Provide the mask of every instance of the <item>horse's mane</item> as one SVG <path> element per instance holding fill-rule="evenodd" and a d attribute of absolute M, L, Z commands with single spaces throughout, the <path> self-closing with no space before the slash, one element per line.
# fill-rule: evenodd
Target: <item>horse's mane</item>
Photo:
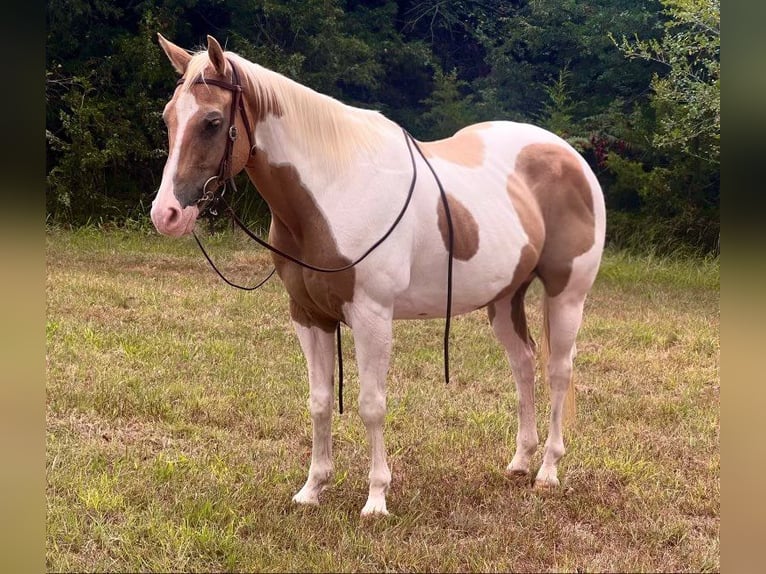
<path fill-rule="evenodd" d="M 293 142 L 302 149 L 304 157 L 322 157 L 330 161 L 330 165 L 340 169 L 345 165 L 360 151 L 375 153 L 383 143 L 385 136 L 395 124 L 376 111 L 352 107 L 300 84 L 278 73 L 251 62 L 233 52 L 225 52 L 226 57 L 238 67 L 247 99 L 255 98 L 255 102 L 249 102 L 261 115 L 260 120 L 269 113 L 279 115 L 293 133 L 299 134 Z M 207 51 L 203 50 L 194 54 L 186 69 L 186 78 L 183 89 L 189 89 L 198 78 L 204 78 L 204 73 L 210 62 Z"/>

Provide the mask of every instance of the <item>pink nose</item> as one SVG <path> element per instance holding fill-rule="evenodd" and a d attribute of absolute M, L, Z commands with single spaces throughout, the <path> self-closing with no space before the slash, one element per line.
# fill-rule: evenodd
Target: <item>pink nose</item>
<path fill-rule="evenodd" d="M 161 216 L 162 224 L 165 229 L 170 230 L 174 228 L 180 222 L 181 216 L 181 210 L 176 207 L 172 206 L 167 208 Z"/>
<path fill-rule="evenodd" d="M 177 237 L 185 234 L 189 225 L 189 218 L 185 217 L 180 207 L 172 206 L 160 206 L 154 205 L 151 211 L 151 218 L 157 231 L 163 234 Z"/>
<path fill-rule="evenodd" d="M 189 206 L 184 209 L 172 193 L 161 189 L 153 203 L 150 215 L 156 229 L 162 234 L 177 237 L 184 235 L 191 232 L 198 214 L 198 210 L 196 206 Z"/>
<path fill-rule="evenodd" d="M 167 206 L 162 208 L 154 208 L 151 213 L 152 219 L 156 229 L 164 235 L 177 236 L 184 235 L 186 224 L 182 215 L 180 208 L 173 206 Z"/>

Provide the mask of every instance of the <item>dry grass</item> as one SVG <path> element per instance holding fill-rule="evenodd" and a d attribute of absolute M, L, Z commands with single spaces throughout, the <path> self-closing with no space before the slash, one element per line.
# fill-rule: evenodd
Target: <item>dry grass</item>
<path fill-rule="evenodd" d="M 305 479 L 311 449 L 304 362 L 288 319 L 286 296 L 278 279 L 251 295 L 230 289 L 211 272 L 191 242 L 166 240 L 141 231 L 91 231 L 47 233 L 47 567 L 57 571 L 710 571 L 719 570 L 719 270 L 717 261 L 673 261 L 608 254 L 587 308 L 576 365 L 579 392 L 577 425 L 567 432 L 568 453 L 561 465 L 562 488 L 546 495 L 509 481 L 501 474 L 512 453 L 515 433 L 515 392 L 503 353 L 493 338 L 483 311 L 456 319 L 451 337 L 453 385 L 442 384 L 441 321 L 397 323 L 394 357 L 389 379 L 387 442 L 393 477 L 388 519 L 361 521 L 369 459 L 355 401 L 357 386 L 350 333 L 345 330 L 347 413 L 334 419 L 335 483 L 317 508 L 295 508 L 289 500 Z M 245 281 L 269 270 L 267 257 L 224 237 L 210 246 Z M 539 324 L 539 290 L 530 293 L 531 324 Z M 547 405 L 537 411 L 541 438 L 547 433 Z"/>

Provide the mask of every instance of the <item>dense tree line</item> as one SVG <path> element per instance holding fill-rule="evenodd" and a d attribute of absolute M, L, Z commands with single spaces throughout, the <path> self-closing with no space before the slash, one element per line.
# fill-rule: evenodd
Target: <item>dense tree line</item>
<path fill-rule="evenodd" d="M 106 220 L 123 221 L 144 218 L 161 176 L 167 142 L 160 115 L 177 78 L 156 41 L 158 31 L 183 47 L 201 48 L 208 32 L 245 57 L 350 104 L 379 110 L 421 139 L 444 138 L 470 122 L 506 118 L 540 124 L 562 135 L 583 152 L 602 180 L 609 211 L 608 240 L 622 246 L 668 250 L 715 251 L 719 234 L 720 168 L 719 0 L 368 0 L 149 0 L 117 3 L 104 0 L 49 0 L 47 4 L 46 86 L 47 181 L 46 202 L 48 219 L 73 224 Z"/>

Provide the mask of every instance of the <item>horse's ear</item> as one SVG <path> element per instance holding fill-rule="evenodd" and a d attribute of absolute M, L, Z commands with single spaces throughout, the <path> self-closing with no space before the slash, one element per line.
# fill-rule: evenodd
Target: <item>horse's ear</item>
<path fill-rule="evenodd" d="M 207 35 L 208 45 L 208 56 L 216 71 L 220 75 L 224 75 L 226 66 L 226 60 L 221 46 L 217 40 L 213 36 Z"/>
<path fill-rule="evenodd" d="M 158 39 L 161 46 L 176 71 L 182 76 L 185 72 L 188 64 L 192 57 L 188 52 L 164 38 L 159 32 L 158 35 Z"/>

